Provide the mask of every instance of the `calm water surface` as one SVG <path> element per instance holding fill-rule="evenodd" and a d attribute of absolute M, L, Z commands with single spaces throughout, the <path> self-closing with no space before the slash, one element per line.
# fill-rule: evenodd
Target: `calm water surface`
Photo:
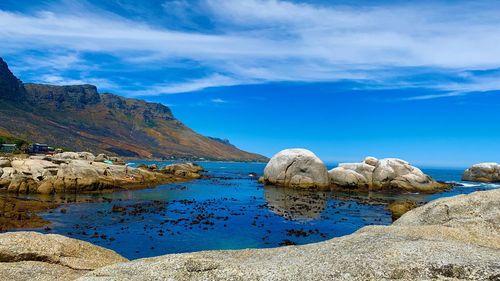
<path fill-rule="evenodd" d="M 47 233 L 56 233 L 83 240 L 111 249 L 130 259 L 154 256 L 165 254 L 220 249 L 263 248 L 291 244 L 303 244 L 321 241 L 335 237 L 349 234 L 366 225 L 391 223 L 391 216 L 382 200 L 410 199 L 423 202 L 442 197 L 499 187 L 498 185 L 472 184 L 434 195 L 407 194 L 402 195 L 370 193 L 313 192 L 262 186 L 249 173 L 254 172 L 260 175 L 266 164 L 249 163 L 203 162 L 202 166 L 206 169 L 208 178 L 185 183 L 163 185 L 153 188 L 134 191 L 125 191 L 99 195 L 75 195 L 74 199 L 90 202 L 66 204 L 55 210 L 40 215 L 53 223 L 48 228 L 35 230 Z M 459 182 L 462 170 L 438 169 L 423 170 L 438 180 Z M 140 163 L 166 165 L 170 162 L 136 161 L 136 165 Z"/>

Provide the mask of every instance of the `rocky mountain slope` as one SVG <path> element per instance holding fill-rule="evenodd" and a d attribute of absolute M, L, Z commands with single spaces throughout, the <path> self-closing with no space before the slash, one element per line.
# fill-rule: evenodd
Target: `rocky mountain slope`
<path fill-rule="evenodd" d="M 36 84 L 24 84 L 12 74 L 5 62 L 0 57 L 0 136 L 9 136 L 44 143 L 77 151 L 91 151 L 95 153 L 105 153 L 138 158 L 196 158 L 201 157 L 213 160 L 266 161 L 263 156 L 242 151 L 230 144 L 200 135 L 175 118 L 169 108 L 161 104 L 126 98 L 107 93 L 100 94 L 94 85 L 57 86 Z"/>

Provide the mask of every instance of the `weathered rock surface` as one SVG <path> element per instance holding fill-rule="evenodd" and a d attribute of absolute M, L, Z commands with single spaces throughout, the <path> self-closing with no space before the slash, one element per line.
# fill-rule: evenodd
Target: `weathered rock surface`
<path fill-rule="evenodd" d="M 160 170 L 161 173 L 171 174 L 177 176 L 187 178 L 194 178 L 192 179 L 200 178 L 201 176 L 200 171 L 201 173 L 204 169 L 200 166 L 196 164 L 192 163 L 175 163 L 177 164 L 172 164 L 167 166 Z"/>
<path fill-rule="evenodd" d="M 407 213 L 390 226 L 371 226 L 362 228 L 354 234 L 315 244 L 267 249 L 255 249 L 232 251 L 215 251 L 170 255 L 144 259 L 107 266 L 88 273 L 77 280 L 285 280 L 427 280 L 431 279 L 450 280 L 499 280 L 500 273 L 500 189 L 436 200 Z"/>
<path fill-rule="evenodd" d="M 94 161 L 97 162 L 103 162 L 110 159 L 109 158 L 106 154 L 101 154 L 103 153 L 99 154 L 95 157 Z"/>
<path fill-rule="evenodd" d="M 367 157 L 362 163 L 343 163 L 328 172 L 331 185 L 335 187 L 354 189 L 379 190 L 384 189 L 393 189 L 409 191 L 430 192 L 440 191 L 450 187 L 448 184 L 440 183 L 436 181 L 429 176 L 425 174 L 419 169 L 411 165 L 407 162 L 403 160 L 394 158 L 378 159 L 371 157 Z"/>
<path fill-rule="evenodd" d="M 76 159 L 85 160 L 94 161 L 96 157 L 91 153 L 87 152 L 64 152 L 56 154 L 52 157 L 55 159 L 67 159 L 78 160 Z M 107 159 L 103 153 L 99 156 L 103 157 Z"/>
<path fill-rule="evenodd" d="M 45 160 L 24 159 L 22 160 L 13 160 L 11 163 L 12 168 L 14 168 L 18 174 L 22 174 L 30 176 L 35 180 L 40 180 L 44 178 L 49 177 L 56 174 L 58 170 L 59 165 L 49 161 Z"/>
<path fill-rule="evenodd" d="M 42 234 L 35 232 L 14 232 L 8 233 L 0 234 L 0 280 L 73 280 L 89 271 L 108 265 L 128 261 L 113 251 L 82 241 L 52 234 Z"/>
<path fill-rule="evenodd" d="M 0 169 L 6 167 L 10 167 L 11 165 L 10 161 L 9 159 L 4 157 L 0 157 Z"/>
<path fill-rule="evenodd" d="M 0 277 L 0 281 L 46 281 L 57 281 L 74 280 L 83 275 L 86 271 L 73 270 L 65 266 L 36 261 L 22 261 L 24 262 L 8 263 L 0 263 L 0 273 L 2 274 Z"/>
<path fill-rule="evenodd" d="M 3 179 L 9 178 L 12 177 L 15 173 L 16 175 L 16 170 L 14 168 L 10 167 L 6 167 L 2 168 L 2 170 L 3 175 L 2 173 L 1 177 Z"/>
<path fill-rule="evenodd" d="M 481 164 L 476 164 L 471 167 L 465 171 L 463 175 L 462 180 L 466 181 L 485 182 L 500 182 L 500 164 L 496 163 L 479 163 Z"/>
<path fill-rule="evenodd" d="M 273 156 L 266 166 L 264 171 L 264 175 L 262 179 L 263 183 L 287 187 L 309 188 L 318 187 L 324 187 L 328 186 L 328 173 L 325 165 L 315 154 L 308 150 L 304 149 L 286 149 Z"/>
<path fill-rule="evenodd" d="M 13 193 L 42 193 L 40 194 L 91 192 L 105 190 L 140 188 L 164 183 L 187 180 L 200 177 L 199 172 L 203 169 L 199 166 L 192 164 L 176 164 L 161 172 L 138 169 L 117 164 L 110 164 L 95 160 L 110 160 L 114 163 L 121 163 L 121 159 L 110 157 L 102 154 L 97 157 L 87 152 L 66 152 L 40 158 L 19 159 L 15 158 L 9 160 L 10 167 L 3 167 L 0 176 L 0 190 L 4 189 Z"/>

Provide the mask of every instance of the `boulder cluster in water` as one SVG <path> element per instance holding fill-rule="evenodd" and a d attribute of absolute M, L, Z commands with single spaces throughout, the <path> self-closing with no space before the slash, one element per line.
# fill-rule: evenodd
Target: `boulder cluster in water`
<path fill-rule="evenodd" d="M 500 182 L 500 164 L 496 163 L 479 163 L 481 164 L 476 164 L 466 170 L 463 175 L 462 180 L 467 181 L 482 182 L 486 182 L 491 183 Z"/>
<path fill-rule="evenodd" d="M 190 163 L 170 165 L 162 169 L 134 168 L 125 165 L 124 161 L 117 157 L 112 157 L 102 154 L 96 156 L 88 152 L 64 152 L 49 156 L 31 156 L 27 158 L 0 158 L 0 190 L 6 190 L 12 193 L 22 193 L 26 194 L 37 193 L 41 194 L 90 192 L 95 191 L 146 187 L 157 184 L 184 180 L 200 177 L 199 172 L 203 170 L 200 166 Z"/>
<path fill-rule="evenodd" d="M 337 167 L 328 172 L 324 163 L 312 152 L 304 149 L 288 149 L 280 152 L 271 158 L 264 171 L 264 176 L 260 179 L 263 183 L 287 187 L 310 188 L 334 188 L 362 190 L 379 190 L 392 189 L 409 191 L 428 192 L 440 191 L 449 188 L 449 184 L 441 183 L 436 181 L 429 176 L 425 174 L 419 169 L 400 159 L 393 158 L 379 159 L 372 157 L 367 157 L 362 163 L 342 163 Z"/>

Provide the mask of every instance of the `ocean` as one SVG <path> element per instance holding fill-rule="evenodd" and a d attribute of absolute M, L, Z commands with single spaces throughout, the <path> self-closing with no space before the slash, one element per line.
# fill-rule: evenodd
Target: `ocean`
<path fill-rule="evenodd" d="M 45 233 L 55 233 L 87 241 L 113 250 L 130 259 L 134 259 L 168 254 L 209 250 L 277 247 L 287 245 L 313 243 L 349 234 L 366 225 L 388 225 L 393 221 L 383 201 L 409 199 L 422 203 L 443 197 L 500 187 L 494 184 L 462 183 L 460 179 L 463 169 L 423 169 L 424 172 L 441 181 L 452 181 L 464 184 L 451 190 L 431 195 L 424 194 L 362 193 L 319 191 L 305 191 L 274 187 L 265 187 L 256 181 L 266 165 L 261 163 L 201 162 L 206 171 L 206 178 L 185 183 L 167 184 L 142 190 L 124 191 L 94 195 L 67 195 L 77 202 L 64 204 L 58 208 L 41 214 L 43 218 L 52 222 L 49 227 L 33 230 Z M 135 161 L 132 166 L 142 163 L 164 165 L 171 162 Z"/>

